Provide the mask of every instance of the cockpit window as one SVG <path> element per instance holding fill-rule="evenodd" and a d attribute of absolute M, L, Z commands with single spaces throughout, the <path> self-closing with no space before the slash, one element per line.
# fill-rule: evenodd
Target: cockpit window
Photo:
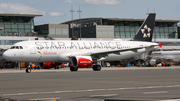
<path fill-rule="evenodd" d="M 23 49 L 23 47 L 21 46 L 13 46 L 9 49 Z"/>
<path fill-rule="evenodd" d="M 13 46 L 9 49 L 14 49 L 16 47 L 14 46 Z"/>
<path fill-rule="evenodd" d="M 23 49 L 22 45 L 21 47 L 20 45 L 20 49 Z"/>
<path fill-rule="evenodd" d="M 19 46 L 16 46 L 16 49 L 19 49 Z"/>

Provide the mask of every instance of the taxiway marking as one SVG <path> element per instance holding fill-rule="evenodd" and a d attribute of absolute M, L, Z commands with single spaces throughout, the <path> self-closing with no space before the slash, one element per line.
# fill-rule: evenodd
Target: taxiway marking
<path fill-rule="evenodd" d="M 29 99 L 30 100 L 49 100 L 54 101 L 54 99 L 62 99 L 59 97 L 55 97 L 57 98 L 41 98 Z"/>
<path fill-rule="evenodd" d="M 90 97 L 108 97 L 113 96 L 117 96 L 119 94 L 105 94 L 103 95 L 90 95 Z"/>
<path fill-rule="evenodd" d="M 36 92 L 22 93 L 5 94 L 1 94 L 1 96 L 20 96 L 25 95 L 40 94 L 51 94 L 66 93 L 71 93 L 75 92 L 78 93 L 85 92 L 89 92 L 104 91 L 112 91 L 123 90 L 127 90 L 142 89 L 146 89 L 161 88 L 168 88 L 172 87 L 170 88 L 176 87 L 180 87 L 180 85 L 169 85 L 167 86 L 154 86 L 140 87 L 134 87 L 120 88 L 116 88 L 102 89 L 91 89 L 77 90 L 72 90 L 60 91 L 56 91 L 42 92 Z M 166 93 L 169 91 L 160 91 L 158 92 L 144 92 L 144 94 L 148 94 L 159 93 Z"/>
<path fill-rule="evenodd" d="M 168 91 L 158 91 L 156 92 L 145 92 L 142 94 L 155 94 L 164 93 L 168 93 Z"/>
<path fill-rule="evenodd" d="M 9 96 L 22 95 L 30 95 L 35 94 L 39 94 L 39 92 L 30 92 L 28 93 L 21 93 L 9 94 L 2 94 L 2 96 Z"/>
<path fill-rule="evenodd" d="M 87 90 L 77 90 L 74 92 L 84 92 L 97 91 L 102 91 L 107 89 L 89 89 Z"/>

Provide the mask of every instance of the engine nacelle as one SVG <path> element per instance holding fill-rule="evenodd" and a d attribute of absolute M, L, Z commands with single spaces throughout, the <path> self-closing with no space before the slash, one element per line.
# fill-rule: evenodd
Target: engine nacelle
<path fill-rule="evenodd" d="M 39 63 L 40 68 L 47 69 L 53 68 L 57 66 L 57 62 L 42 62 L 44 63 Z"/>
<path fill-rule="evenodd" d="M 84 68 L 92 65 L 92 60 L 91 56 L 74 56 L 76 57 L 72 57 L 71 61 L 71 65 L 74 67 L 80 68 Z"/>
<path fill-rule="evenodd" d="M 160 59 L 151 59 L 149 63 L 151 64 L 149 65 L 156 65 L 162 62 L 161 61 Z"/>

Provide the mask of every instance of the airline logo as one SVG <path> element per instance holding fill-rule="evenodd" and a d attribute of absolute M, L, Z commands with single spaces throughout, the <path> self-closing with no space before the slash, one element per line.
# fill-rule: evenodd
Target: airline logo
<path fill-rule="evenodd" d="M 92 63 L 91 61 L 80 61 L 80 63 Z M 85 65 L 86 65 L 87 64 L 85 64 Z"/>
<path fill-rule="evenodd" d="M 45 51 L 44 54 L 45 55 L 56 55 L 58 53 L 56 52 L 49 52 Z"/>
<path fill-rule="evenodd" d="M 84 58 L 78 58 L 78 67 L 80 68 L 87 67 L 92 65 L 92 61 L 88 59 Z"/>
<path fill-rule="evenodd" d="M 42 52 L 38 51 L 39 54 L 42 54 L 40 53 Z"/>
<path fill-rule="evenodd" d="M 43 54 L 46 55 L 56 55 L 58 53 L 56 52 L 50 52 L 44 51 Z M 40 54 L 42 53 L 40 51 L 36 51 Z"/>
<path fill-rule="evenodd" d="M 148 38 L 146 37 L 150 38 L 150 34 L 151 30 L 146 24 L 143 28 L 145 29 L 141 29 L 142 35 L 143 33 L 143 38 Z"/>

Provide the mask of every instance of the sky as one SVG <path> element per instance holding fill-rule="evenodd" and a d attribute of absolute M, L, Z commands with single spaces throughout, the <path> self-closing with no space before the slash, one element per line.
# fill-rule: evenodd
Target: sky
<path fill-rule="evenodd" d="M 35 25 L 48 24 L 57 24 L 72 20 L 72 13 L 70 12 L 71 8 L 71 6 L 74 11 L 73 14 L 73 19 L 79 19 L 79 12 L 78 14 L 79 7 L 82 12 L 80 14 L 81 18 L 95 18 L 99 17 L 112 18 L 128 18 L 145 19 L 147 15 L 147 13 L 156 13 L 156 19 L 176 20 L 180 20 L 180 0 L 0 0 L 0 13 L 11 13 L 32 14 L 39 14 L 44 16 L 39 17 L 35 17 L 34 20 Z"/>

